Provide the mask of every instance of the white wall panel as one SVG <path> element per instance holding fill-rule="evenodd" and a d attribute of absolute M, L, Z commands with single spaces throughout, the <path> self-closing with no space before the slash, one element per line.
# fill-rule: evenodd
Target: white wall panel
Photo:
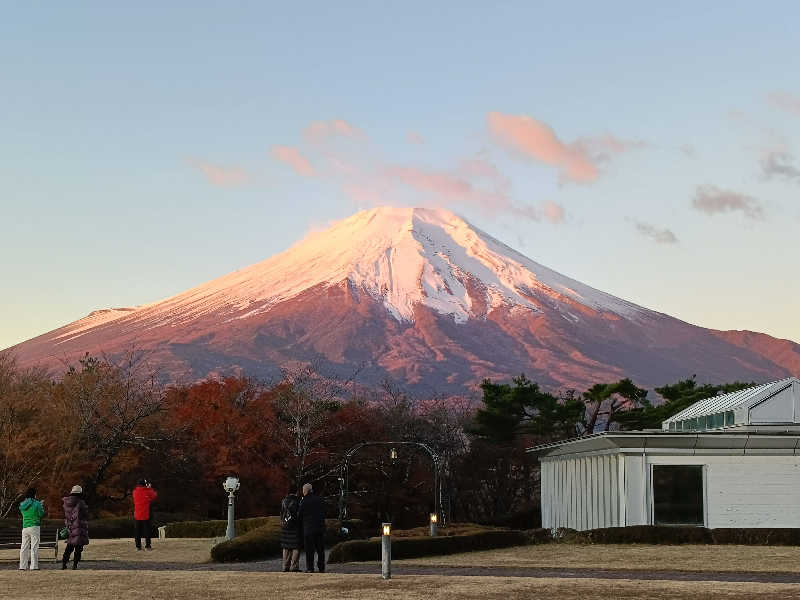
<path fill-rule="evenodd" d="M 548 459 L 542 460 L 542 487 L 541 491 L 542 511 L 542 526 L 549 528 L 566 527 L 582 530 L 623 525 L 619 519 L 620 510 L 619 473 L 622 463 L 617 456 L 605 454 L 601 455 Z"/>

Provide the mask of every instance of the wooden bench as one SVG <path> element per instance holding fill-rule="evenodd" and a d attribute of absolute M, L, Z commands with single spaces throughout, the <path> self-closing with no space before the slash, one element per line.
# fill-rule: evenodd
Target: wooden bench
<path fill-rule="evenodd" d="M 4 527 L 0 527 L 0 549 L 20 549 L 22 541 L 22 528 L 20 524 L 20 527 L 14 528 Z M 58 549 L 59 545 L 58 534 L 59 527 L 47 526 L 42 525 L 40 528 L 40 557 L 42 548 L 53 548 L 54 552 L 54 560 L 58 562 Z"/>

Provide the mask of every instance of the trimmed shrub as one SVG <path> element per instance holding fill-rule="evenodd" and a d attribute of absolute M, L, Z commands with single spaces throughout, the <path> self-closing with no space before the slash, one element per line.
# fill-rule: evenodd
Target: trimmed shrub
<path fill-rule="evenodd" d="M 227 520 L 209 520 L 205 521 L 186 521 L 166 524 L 166 537 L 171 538 L 211 538 L 224 536 L 227 528 Z M 278 527 L 280 519 L 276 516 L 271 517 L 261 517 L 235 520 L 236 534 L 244 534 L 258 528 L 270 525 Z"/>
<path fill-rule="evenodd" d="M 410 537 L 392 538 L 392 557 L 396 559 L 453 554 L 465 552 L 527 545 L 527 537 L 523 532 L 510 530 L 489 530 L 470 534 L 436 537 Z M 379 537 L 368 540 L 358 540 L 343 542 L 333 547 L 329 557 L 329 563 L 376 561 L 381 558 L 381 543 Z"/>
<path fill-rule="evenodd" d="M 670 545 L 683 544 L 712 544 L 711 530 L 702 527 L 680 526 L 656 526 L 642 525 L 640 526 L 616 527 L 596 529 L 577 533 L 577 541 L 593 544 L 624 544 L 629 543 Z"/>
<path fill-rule="evenodd" d="M 451 523 L 446 526 L 439 527 L 437 536 L 442 537 L 471 534 L 486 531 L 498 530 L 498 527 L 469 523 Z M 392 538 L 425 537 L 429 537 L 429 526 L 424 526 L 410 529 L 392 530 Z"/>
<path fill-rule="evenodd" d="M 278 517 L 269 517 L 269 523 L 251 530 L 229 541 L 224 541 L 212 547 L 211 552 L 212 561 L 220 562 L 238 562 L 251 561 L 270 558 L 281 555 L 280 540 L 280 521 Z M 339 521 L 334 519 L 326 519 L 326 544 L 338 543 L 343 537 L 339 528 Z M 351 532 L 348 538 L 361 527 L 360 521 L 355 520 L 343 523 Z"/>
<path fill-rule="evenodd" d="M 240 535 L 229 541 L 222 542 L 213 546 L 211 550 L 211 559 L 217 562 L 237 562 L 264 559 L 279 555 L 281 551 L 280 544 L 280 523 L 278 518 L 273 522 Z"/>
<path fill-rule="evenodd" d="M 542 528 L 525 530 L 524 533 L 527 539 L 527 543 L 531 545 L 550 543 L 554 541 L 553 533 L 550 529 Z"/>
<path fill-rule="evenodd" d="M 800 529 L 794 528 L 716 528 L 711 531 L 711 536 L 714 544 L 768 545 L 779 546 L 791 546 L 800 545 Z"/>
<path fill-rule="evenodd" d="M 133 537 L 135 534 L 135 522 L 133 518 L 129 517 L 118 517 L 114 518 L 89 520 L 89 535 L 90 539 L 108 539 Z M 63 525 L 63 519 L 59 522 Z"/>

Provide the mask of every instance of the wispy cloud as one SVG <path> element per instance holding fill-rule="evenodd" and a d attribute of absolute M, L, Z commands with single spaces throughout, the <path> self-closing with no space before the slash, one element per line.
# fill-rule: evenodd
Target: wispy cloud
<path fill-rule="evenodd" d="M 770 102 L 777 107 L 794 114 L 800 115 L 800 95 L 788 93 L 789 92 L 774 92 L 768 96 Z"/>
<path fill-rule="evenodd" d="M 788 151 L 771 151 L 764 156 L 761 161 L 762 172 L 765 178 L 780 178 L 792 181 L 800 182 L 800 168 L 794 165 L 794 158 Z"/>
<path fill-rule="evenodd" d="M 761 219 L 764 215 L 764 211 L 758 200 L 751 196 L 719 188 L 713 185 L 699 185 L 696 189 L 692 202 L 693 207 L 699 211 L 711 215 L 730 212 L 740 212 L 749 219 Z"/>
<path fill-rule="evenodd" d="M 236 167 L 229 167 L 211 163 L 200 159 L 192 159 L 188 161 L 190 165 L 199 170 L 204 174 L 209 183 L 216 186 L 223 187 L 234 187 L 247 183 L 249 179 L 248 173 L 243 169 Z"/>
<path fill-rule="evenodd" d="M 417 132 L 412 131 L 407 133 L 407 139 L 409 143 L 420 145 L 425 143 L 425 140 L 423 136 Z"/>
<path fill-rule="evenodd" d="M 493 111 L 488 114 L 488 125 L 491 135 L 502 144 L 530 158 L 558 168 L 561 179 L 579 183 L 591 183 L 599 177 L 601 164 L 615 155 L 645 146 L 645 142 L 624 140 L 611 134 L 583 137 L 569 143 L 562 141 L 551 127 L 545 123 L 526 115 L 511 115 Z"/>
<path fill-rule="evenodd" d="M 307 126 L 303 132 L 305 139 L 310 142 L 319 142 L 331 138 L 339 136 L 353 138 L 360 138 L 365 140 L 366 136 L 362 130 L 342 119 L 334 119 L 326 121 L 316 121 Z"/>
<path fill-rule="evenodd" d="M 634 226 L 639 233 L 657 243 L 662 244 L 674 244 L 678 242 L 678 239 L 672 231 L 668 229 L 660 229 L 654 226 L 644 222 L 634 221 Z"/>
<path fill-rule="evenodd" d="M 313 176 L 315 172 L 313 167 L 309 160 L 296 148 L 289 146 L 284 146 L 276 145 L 271 147 L 271 153 L 274 158 L 291 166 L 299 175 L 306 176 Z"/>
<path fill-rule="evenodd" d="M 498 141 L 531 158 L 559 168 L 562 178 L 581 183 L 587 183 L 597 179 L 599 171 L 584 149 L 562 142 L 551 127 L 544 123 L 525 115 L 509 115 L 498 112 L 490 112 L 488 116 L 489 131 Z"/>
<path fill-rule="evenodd" d="M 466 179 L 451 173 L 414 167 L 400 166 L 386 166 L 381 171 L 382 175 L 388 180 L 406 185 L 414 189 L 429 193 L 436 199 L 446 204 L 466 203 L 476 207 L 490 209 L 507 207 L 510 203 L 508 196 L 501 190 L 491 190 L 481 189 Z"/>
<path fill-rule="evenodd" d="M 565 219 L 565 211 L 564 207 L 557 203 L 552 201 L 546 201 L 542 207 L 542 215 L 543 219 L 551 223 L 556 224 L 563 223 Z"/>

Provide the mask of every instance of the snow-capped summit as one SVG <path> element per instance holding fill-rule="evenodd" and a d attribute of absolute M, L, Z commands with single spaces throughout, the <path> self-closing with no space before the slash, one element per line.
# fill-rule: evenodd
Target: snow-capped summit
<path fill-rule="evenodd" d="M 529 259 L 446 209 L 384 207 L 365 210 L 309 235 L 284 252 L 164 300 L 133 308 L 103 310 L 13 348 L 24 363 L 64 361 L 89 351 L 112 354 L 132 345 L 152 352 L 172 378 L 189 373 L 193 378 L 237 368 L 257 375 L 274 372 L 284 360 L 322 360 L 333 368 L 368 363 L 366 378 L 377 380 L 389 376 L 411 385 L 422 384 L 435 389 L 463 389 L 487 377 L 504 377 L 524 372 L 550 387 L 579 385 L 629 375 L 643 384 L 658 384 L 694 373 L 713 379 L 759 379 L 791 374 L 787 369 L 800 367 L 800 353 L 795 346 L 772 350 L 769 356 L 750 346 L 775 345 L 761 338 L 736 336 L 707 330 L 641 307 L 575 281 Z"/>
<path fill-rule="evenodd" d="M 310 234 L 285 252 L 162 301 L 139 307 L 136 317 L 155 324 L 161 321 L 183 321 L 213 312 L 233 318 L 245 318 L 269 311 L 274 306 L 318 286 L 329 286 L 347 282 L 354 294 L 364 293 L 377 300 L 399 321 L 413 322 L 415 305 L 422 304 L 461 323 L 472 317 L 484 318 L 487 308 L 519 306 L 536 311 L 540 309 L 535 297 L 567 298 L 592 309 L 630 316 L 643 309 L 559 274 L 531 260 L 498 241 L 446 209 L 381 207 L 363 211 L 335 223 L 328 229 Z M 103 314 L 104 322 L 130 313 Z"/>

